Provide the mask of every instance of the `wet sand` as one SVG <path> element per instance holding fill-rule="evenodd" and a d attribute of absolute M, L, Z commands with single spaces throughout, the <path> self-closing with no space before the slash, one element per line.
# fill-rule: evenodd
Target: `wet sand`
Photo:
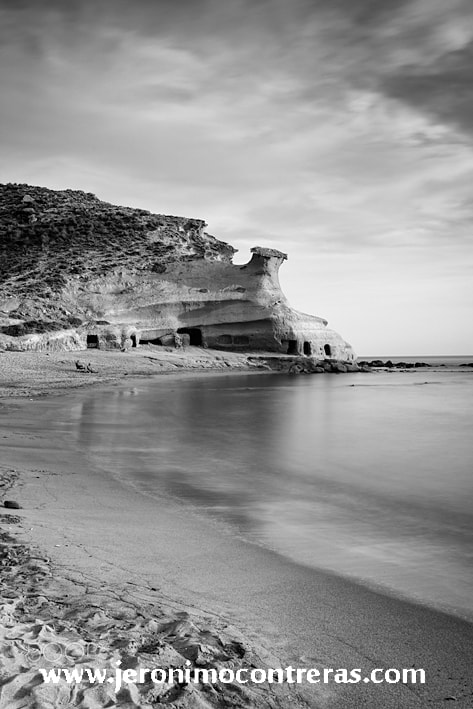
<path fill-rule="evenodd" d="M 141 643 L 150 636 L 149 622 L 157 621 L 161 652 L 139 657 L 145 666 L 159 666 L 173 651 L 176 665 L 185 657 L 205 650 L 215 663 L 246 662 L 258 666 L 360 668 L 366 673 L 375 668 L 423 668 L 426 672 L 426 685 L 365 684 L 268 687 L 254 685 L 244 690 L 224 687 L 222 693 L 178 688 L 165 701 L 177 706 L 307 706 L 388 708 L 442 706 L 454 696 L 457 706 L 471 707 L 473 700 L 471 665 L 473 650 L 473 626 L 457 618 L 375 592 L 341 578 L 298 565 L 236 537 L 216 521 L 206 520 L 167 498 L 160 503 L 117 481 L 106 467 L 95 468 L 85 454 L 59 439 L 51 427 L 55 407 L 63 407 L 66 398 L 9 403 L 2 413 L 1 456 L 3 471 L 18 470 L 21 482 L 9 496 L 21 502 L 15 534 L 26 546 L 34 545 L 48 561 L 35 561 L 40 570 L 23 565 L 24 586 L 33 597 L 60 598 L 54 609 L 48 600 L 40 614 L 57 635 L 64 631 L 64 608 L 68 609 L 69 632 L 86 632 L 97 638 L 97 629 L 83 619 L 85 609 L 114 609 L 108 616 L 111 626 L 100 636 L 109 649 L 108 662 L 119 644 L 134 638 Z M 14 679 L 4 686 L 22 688 L 35 681 L 34 674 L 22 671 L 20 661 L 8 668 Z M 10 621 L 9 635 L 31 633 L 25 620 L 28 604 Z M 0 706 L 15 709 L 29 704 L 15 704 L 3 687 Z M 153 706 L 140 698 L 127 696 L 128 706 Z M 0 641 L 3 650 L 10 641 L 6 635 Z M 141 610 L 140 620 L 126 618 Z M 109 636 L 120 631 L 122 635 L 112 642 Z M 105 706 L 104 699 L 94 699 L 96 706 Z"/>
<path fill-rule="evenodd" d="M 85 351 L 25 352 L 0 351 L 0 404 L 3 399 L 29 398 L 58 395 L 73 389 L 89 388 L 107 383 L 116 383 L 126 381 L 126 377 L 147 377 L 157 375 L 203 371 L 258 370 L 257 366 L 248 362 L 248 354 L 243 354 L 204 349 L 199 347 L 189 347 L 180 349 L 148 345 L 124 351 L 104 351 L 92 348 Z M 92 372 L 77 371 L 75 364 L 76 360 L 85 366 L 90 363 Z"/>

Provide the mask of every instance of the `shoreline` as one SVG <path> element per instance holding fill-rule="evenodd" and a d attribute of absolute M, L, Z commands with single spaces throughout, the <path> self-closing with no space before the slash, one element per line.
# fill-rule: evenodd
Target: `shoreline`
<path fill-rule="evenodd" d="M 313 566 L 285 555 L 255 540 L 244 538 L 245 544 L 252 545 L 287 560 L 296 565 L 325 574 L 330 575 L 384 596 L 423 607 L 473 624 L 473 611 L 459 610 L 444 604 L 426 600 L 368 579 L 347 575 L 321 567 Z M 215 377 L 233 377 L 253 375 L 278 375 L 277 371 L 253 370 L 208 370 L 197 370 L 167 371 L 160 374 L 140 375 L 134 374 L 128 379 L 105 380 L 95 384 L 96 390 L 93 394 L 109 393 L 118 388 L 125 387 L 142 386 L 144 377 L 156 384 L 162 376 L 174 383 L 186 379 L 200 379 L 209 380 Z M 125 490 L 151 502 L 164 501 L 201 519 L 207 516 L 200 511 L 199 506 L 178 497 L 174 497 L 168 493 L 148 494 L 132 481 L 115 474 L 108 467 L 102 468 L 97 461 L 94 465 L 100 473 L 106 475 L 110 483 L 119 485 Z M 91 394 L 90 387 L 83 386 L 79 388 L 63 389 L 50 397 L 44 392 L 31 400 L 44 407 L 47 413 L 50 403 L 61 408 L 66 403 L 66 408 L 88 400 Z M 0 404 L 7 407 L 10 403 L 17 412 L 26 411 L 30 403 L 24 398 L 14 398 L 0 397 Z M 229 528 L 226 523 L 213 516 L 210 523 L 221 530 Z M 234 529 L 231 533 L 240 536 Z M 349 386 L 360 386 L 350 382 Z M 42 421 L 44 416 L 40 415 Z"/>
<path fill-rule="evenodd" d="M 458 618 L 375 591 L 334 575 L 301 567 L 273 553 L 224 535 L 218 526 L 190 517 L 186 510 L 169 509 L 169 500 L 157 508 L 155 503 L 121 486 L 104 470 L 88 471 L 79 451 L 45 436 L 41 412 L 62 403 L 57 397 L 36 398 L 32 410 L 26 400 L 6 400 L 17 405 L 3 441 L 2 462 L 20 472 L 20 501 L 24 508 L 12 516 L 25 520 L 23 532 L 13 532 L 24 549 L 41 549 L 20 560 L 19 570 L 10 577 L 10 593 L 22 591 L 25 601 L 17 603 L 18 614 L 8 612 L 11 596 L 0 610 L 3 617 L 10 617 L 17 634 L 13 644 L 18 650 L 32 626 L 27 617 L 43 618 L 44 626 L 58 625 L 67 638 L 92 637 L 106 645 L 106 656 L 94 657 L 94 662 L 107 664 L 121 655 L 132 662 L 127 643 L 133 640 L 156 653 L 137 652 L 143 666 L 156 667 L 189 659 L 226 666 L 248 662 L 257 666 L 280 666 L 278 656 L 298 661 L 300 666 L 423 667 L 416 650 L 430 662 L 426 687 L 342 687 L 338 686 L 292 687 L 251 686 L 247 693 L 223 686 L 213 695 L 208 688 L 173 688 L 166 701 L 175 706 L 231 706 L 278 707 L 331 706 L 349 709 L 368 696 L 368 707 L 433 706 L 450 695 L 457 697 L 457 706 L 471 706 L 462 682 L 468 680 L 467 663 L 473 647 L 473 627 Z M 109 624 L 103 638 L 96 636 L 90 621 L 101 607 Z M 24 672 L 13 681 L 17 689 L 33 681 L 34 672 Z M 119 544 L 124 556 L 123 563 L 109 561 Z M 0 709 L 15 707 L 14 703 L 6 704 L 0 692 Z M 129 706 L 140 706 L 139 698 L 129 696 Z M 103 386 L 124 384 L 119 380 L 102 382 Z M 84 610 L 83 592 L 92 604 Z M 148 539 L 151 528 L 160 542 Z M 18 522 L 7 525 L 10 532 L 18 527 Z M 164 539 L 171 550 L 163 553 Z M 59 637 L 56 630 L 46 643 Z M 141 526 L 137 539 L 129 538 Z M 280 621 L 287 613 L 296 617 Z M 18 498 L 15 487 L 9 497 Z M 0 644 L 11 642 L 2 635 Z M 47 599 L 39 604 L 33 598 Z M 64 607 L 69 617 L 65 624 Z"/>
<path fill-rule="evenodd" d="M 43 352 L 29 351 L 0 351 L 0 407 L 18 400 L 60 396 L 72 391 L 79 391 L 85 388 L 124 384 L 127 377 L 136 379 L 160 376 L 183 376 L 238 373 L 315 375 L 303 368 L 308 358 L 257 352 L 246 354 L 190 347 L 180 350 L 163 347 L 142 346 L 125 352 L 100 350 Z M 382 372 L 400 372 L 404 373 L 438 371 L 464 374 L 473 371 L 472 365 L 435 365 L 424 369 L 377 366 L 360 369 L 359 374 Z M 75 366 L 76 359 L 85 364 L 90 363 L 93 372 L 79 372 Z"/>
<path fill-rule="evenodd" d="M 91 349 L 86 351 L 74 352 L 61 351 L 48 353 L 36 352 L 0 352 L 0 404 L 16 399 L 61 395 L 74 390 L 109 384 L 126 382 L 126 377 L 135 378 L 163 375 L 208 373 L 250 371 L 263 372 L 266 367 L 249 364 L 247 356 L 236 353 L 227 353 L 193 348 L 183 351 L 158 348 L 141 347 L 138 349 L 125 352 Z M 82 372 L 77 370 L 75 366 L 76 359 L 92 365 L 93 372 Z"/>
<path fill-rule="evenodd" d="M 11 615 L 15 647 L 28 651 L 29 635 L 37 636 L 39 628 L 48 628 L 40 649 L 52 642 L 59 647 L 93 644 L 101 648 L 85 666 L 108 667 L 120 657 L 130 667 L 182 667 L 186 659 L 202 667 L 282 667 L 286 665 L 324 667 L 423 667 L 427 674 L 427 686 L 335 687 L 321 686 L 303 687 L 256 685 L 236 700 L 233 687 L 225 685 L 207 706 L 241 706 L 264 707 L 306 707 L 331 706 L 349 709 L 368 696 L 368 706 L 385 708 L 429 706 L 455 695 L 459 706 L 470 706 L 470 690 L 465 694 L 473 637 L 473 625 L 445 613 L 380 593 L 333 574 L 301 567 L 273 552 L 241 543 L 222 538 L 222 529 L 192 537 L 200 525 L 185 512 L 177 515 L 179 524 L 169 531 L 167 542 L 173 545 L 172 536 L 186 523 L 179 545 L 186 539 L 190 559 L 194 559 L 187 589 L 169 572 L 175 548 L 153 570 L 142 561 L 153 562 L 142 541 L 126 539 L 138 516 L 145 529 L 149 513 L 167 516 L 161 523 L 165 529 L 177 510 L 158 509 L 150 499 L 144 506 L 142 494 L 132 495 L 123 486 L 117 495 L 115 478 L 101 478 L 94 489 L 94 504 L 86 494 L 83 476 L 74 472 L 69 479 L 58 476 L 58 459 L 50 470 L 24 470 L 19 489 L 24 508 L 17 513 L 27 528 L 20 535 L 20 565 L 13 593 L 6 594 L 7 607 L 20 590 L 19 616 Z M 222 602 L 217 575 L 206 567 L 199 548 L 210 539 L 215 546 L 211 554 L 225 555 L 231 546 L 233 569 L 228 577 L 234 585 L 237 579 L 252 583 L 250 607 L 246 590 L 236 589 L 231 602 Z M 295 628 L 296 637 L 282 639 L 276 619 L 307 606 L 308 614 Z M 188 694 L 176 686 L 165 701 L 180 707 L 200 706 L 196 695 L 203 689 L 192 687 Z M 109 559 L 116 547 L 118 526 L 123 526 L 123 502 L 132 516 L 119 540 L 123 560 Z M 17 676 L 22 686 L 33 681 L 37 660 L 30 671 Z M 96 524 L 87 531 L 79 520 L 83 516 Z M 143 697 L 128 697 L 131 706 L 142 706 Z M 276 604 L 275 616 L 267 616 L 267 603 Z M 276 586 L 281 583 L 280 572 L 289 588 L 282 593 Z M 35 698 L 51 698 L 49 686 Z M 59 667 L 58 660 L 43 663 L 46 668 Z M 0 709 L 15 707 L 12 703 L 3 704 L 0 693 Z M 137 654 L 129 654 L 130 644 L 138 647 Z M 313 655 L 307 656 L 307 646 L 313 646 Z M 94 625 L 99 612 L 100 625 Z M 5 620 L 5 605 L 0 611 Z M 288 618 L 289 627 L 296 621 Z"/>
<path fill-rule="evenodd" d="M 38 685 L 38 668 L 75 667 L 108 668 L 112 677 L 117 660 L 123 668 L 185 668 L 189 660 L 194 668 L 241 668 L 282 666 L 276 656 L 246 637 L 223 615 L 195 604 L 190 596 L 187 602 L 149 582 L 145 573 L 131 575 L 121 564 L 100 557 L 101 530 L 90 528 L 93 543 L 90 550 L 75 536 L 70 524 L 68 505 L 83 515 L 90 511 L 87 487 L 91 482 L 91 473 L 85 484 L 79 468 L 71 472 L 73 479 L 62 477 L 58 470 L 63 462 L 58 460 L 46 469 L 33 467 L 40 450 L 49 464 L 49 445 L 35 449 L 30 442 L 41 437 L 16 430 L 16 442 L 5 434 L 2 449 L 12 456 L 3 455 L 0 470 L 0 499 L 21 500 L 20 509 L 0 509 L 0 680 L 8 675 L 7 686 L 0 681 L 0 709 L 25 708 L 24 694 L 28 692 L 33 707 L 55 707 L 83 696 L 95 706 L 109 706 L 108 701 L 118 700 L 117 706 L 152 707 L 157 702 L 181 707 L 248 706 L 261 707 L 309 706 L 292 686 L 188 685 L 177 682 L 172 685 L 154 685 L 150 682 L 138 689 L 125 685 L 119 696 L 83 682 L 74 688 L 63 683 L 57 686 Z M 110 476 L 94 487 L 95 494 L 101 489 L 96 505 L 109 505 L 117 481 Z M 129 491 L 122 485 L 118 495 L 123 506 L 128 503 Z M 19 414 L 28 407 L 23 399 L 15 411 Z M 66 506 L 51 525 L 55 508 Z M 38 404 L 47 406 L 48 402 L 43 399 Z M 14 661 L 2 662 L 4 656 Z"/>
<path fill-rule="evenodd" d="M 82 667 L 107 669 L 108 676 L 113 677 L 117 663 L 124 669 L 157 668 L 183 670 L 190 664 L 196 668 L 228 668 L 234 671 L 243 667 L 267 667 L 268 659 L 263 651 L 248 642 L 237 629 L 208 612 L 200 613 L 193 607 L 167 597 L 145 582 L 105 580 L 97 571 L 77 569 L 46 553 L 44 544 L 38 547 L 30 542 L 20 543 L 2 531 L 2 552 L 9 543 L 9 564 L 2 570 L 10 573 L 0 581 L 0 619 L 0 655 L 14 659 L 0 664 L 2 681 L 7 675 L 7 684 L 0 688 L 0 708 L 7 709 L 29 706 L 39 707 L 82 706 L 83 699 L 94 702 L 86 706 L 110 706 L 110 701 L 117 701 L 119 706 L 153 707 L 155 701 L 181 707 L 208 706 L 227 706 L 234 696 L 235 688 L 186 685 L 177 681 L 173 684 L 155 685 L 149 681 L 138 689 L 131 685 L 123 685 L 118 695 L 111 689 L 91 685 L 85 681 L 71 686 L 63 682 L 54 686 L 39 683 L 38 668 L 50 669 Z M 238 691 L 246 706 L 283 707 L 299 700 L 296 693 L 283 689 L 256 686 Z M 17 527 L 25 517 L 8 514 L 7 524 Z M 24 694 L 30 697 L 31 703 L 25 704 Z"/>

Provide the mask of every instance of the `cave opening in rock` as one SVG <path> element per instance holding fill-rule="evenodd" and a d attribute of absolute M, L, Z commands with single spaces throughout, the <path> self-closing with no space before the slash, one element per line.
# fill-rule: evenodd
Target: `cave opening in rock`
<path fill-rule="evenodd" d="M 137 336 L 134 334 L 130 336 L 130 338 L 132 343 L 132 347 L 137 347 Z"/>
<path fill-rule="evenodd" d="M 306 341 L 305 340 L 303 347 L 304 355 L 310 356 L 312 353 L 311 345 L 310 342 Z"/>
<path fill-rule="evenodd" d="M 140 341 L 139 339 L 140 344 L 147 345 L 162 345 L 161 339 L 159 338 L 149 339 L 140 337 Z"/>
<path fill-rule="evenodd" d="M 326 356 L 331 357 L 332 354 L 331 347 L 329 344 L 325 344 L 324 347 L 324 352 Z"/>
<path fill-rule="evenodd" d="M 288 354 L 298 354 L 297 340 L 288 340 L 287 353 Z"/>
<path fill-rule="evenodd" d="M 87 348 L 99 348 L 99 342 L 98 335 L 94 334 L 90 334 L 88 335 L 87 336 Z"/>
<path fill-rule="evenodd" d="M 233 343 L 238 346 L 249 346 L 250 342 L 248 336 L 244 335 L 235 335 L 233 338 Z"/>
<path fill-rule="evenodd" d="M 188 334 L 190 338 L 190 346 L 202 346 L 202 331 L 198 328 L 180 328 L 176 331 L 180 334 Z"/>

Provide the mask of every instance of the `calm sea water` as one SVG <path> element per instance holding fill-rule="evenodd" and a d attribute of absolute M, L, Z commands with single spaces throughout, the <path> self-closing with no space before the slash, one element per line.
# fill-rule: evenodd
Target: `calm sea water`
<path fill-rule="evenodd" d="M 100 398 L 92 393 L 74 405 L 71 427 L 81 448 L 123 480 L 156 498 L 170 497 L 234 530 L 235 535 L 264 546 L 305 565 L 329 570 L 473 618 L 473 371 L 460 369 L 321 376 L 241 375 L 164 378 L 125 388 L 105 391 Z"/>

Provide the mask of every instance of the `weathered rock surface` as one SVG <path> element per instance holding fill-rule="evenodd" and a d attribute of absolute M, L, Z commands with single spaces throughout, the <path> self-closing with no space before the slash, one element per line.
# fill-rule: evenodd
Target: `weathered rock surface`
<path fill-rule="evenodd" d="M 367 371 L 359 367 L 357 363 L 325 360 L 318 360 L 314 358 L 302 356 L 273 355 L 275 356 L 261 354 L 248 357 L 249 364 L 284 373 L 295 374 L 313 374 L 354 372 Z"/>
<path fill-rule="evenodd" d="M 193 345 L 239 351 L 263 350 L 333 360 L 354 361 L 354 352 L 338 333 L 328 328 L 326 319 L 297 312 L 290 307 L 280 288 L 277 272 L 287 255 L 273 249 L 254 247 L 248 264 L 242 266 L 233 264 L 234 248 L 206 233 L 204 221 L 156 214 L 101 202 L 92 194 L 69 190 L 59 192 L 27 185 L 0 185 L 0 346 L 8 350 L 80 350 L 89 347 L 104 349 L 129 349 L 142 343 L 179 346 Z"/>

